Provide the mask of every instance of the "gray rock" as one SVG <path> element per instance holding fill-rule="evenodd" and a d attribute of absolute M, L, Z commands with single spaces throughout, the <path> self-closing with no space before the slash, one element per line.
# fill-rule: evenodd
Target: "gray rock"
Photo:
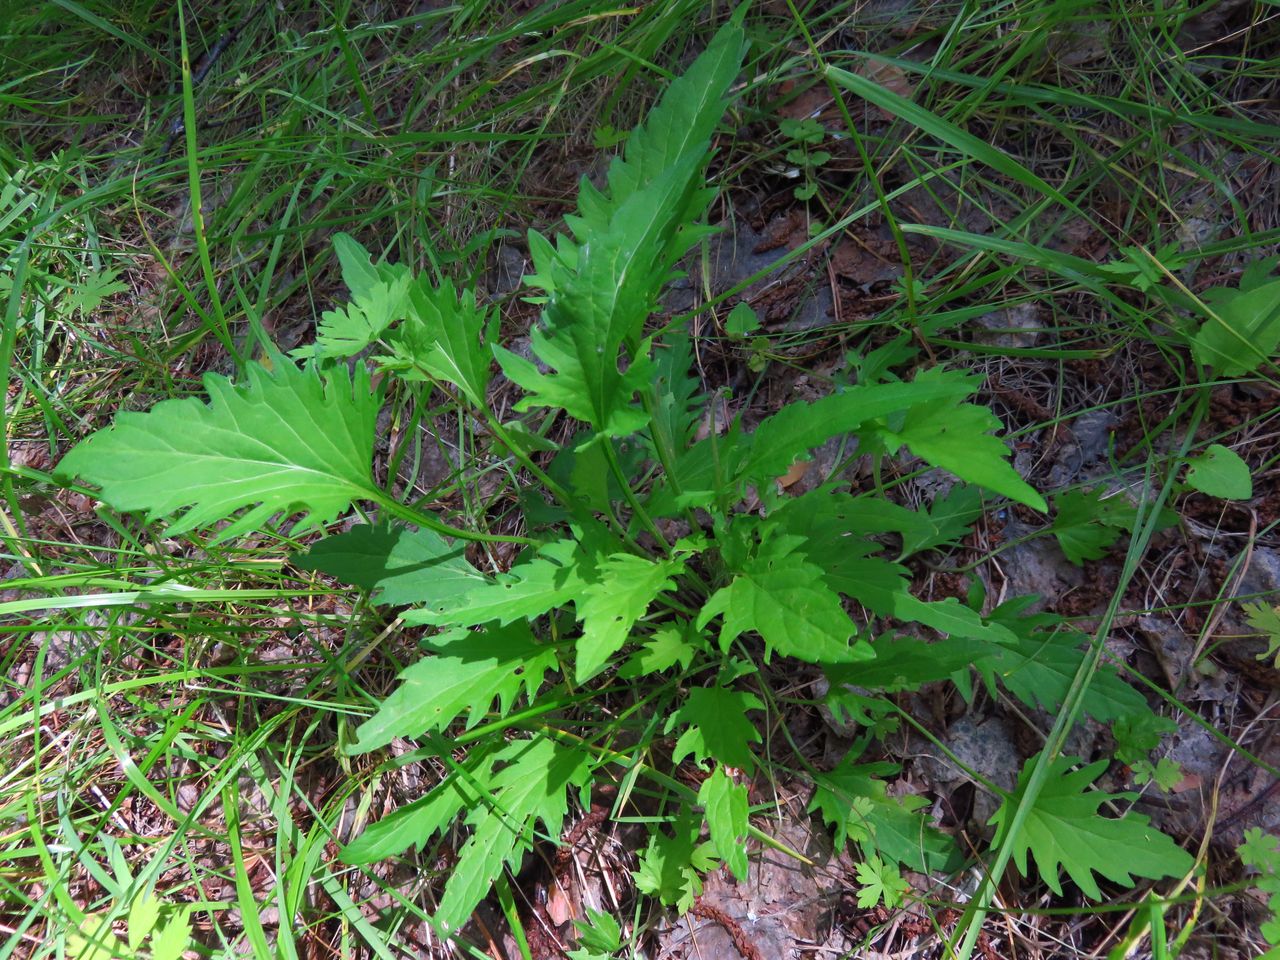
<path fill-rule="evenodd" d="M 941 741 L 965 766 L 1006 790 L 1013 789 L 1022 759 L 1014 743 L 1011 732 L 1002 717 L 983 718 L 962 717 L 951 724 Z M 920 739 L 918 749 L 917 767 L 921 776 L 933 786 L 946 790 L 970 779 L 969 775 L 932 742 Z M 975 795 L 973 819 L 976 824 L 985 825 L 1000 801 L 979 784 Z"/>

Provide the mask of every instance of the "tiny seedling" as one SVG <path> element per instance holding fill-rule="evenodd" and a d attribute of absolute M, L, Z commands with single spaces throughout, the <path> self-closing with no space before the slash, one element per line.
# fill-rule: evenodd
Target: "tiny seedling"
<path fill-rule="evenodd" d="M 828 151 L 819 148 L 826 136 L 824 129 L 816 119 L 808 118 L 798 120 L 787 118 L 779 122 L 779 132 L 791 145 L 784 154 L 786 160 L 802 183 L 794 188 L 793 193 L 797 200 L 806 201 L 814 197 L 818 189 L 816 177 L 819 169 L 831 160 L 832 156 Z"/>

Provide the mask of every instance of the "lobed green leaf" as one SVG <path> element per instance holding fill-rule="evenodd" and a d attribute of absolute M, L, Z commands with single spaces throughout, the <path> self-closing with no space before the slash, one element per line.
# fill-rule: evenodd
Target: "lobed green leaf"
<path fill-rule="evenodd" d="M 557 666 L 555 648 L 537 641 L 526 623 L 520 622 L 479 632 L 458 629 L 429 639 L 430 653 L 401 672 L 399 686 L 357 730 L 357 742 L 349 752 L 362 754 L 389 744 L 394 738 L 415 738 L 427 732 L 443 733 L 460 716 L 467 713 L 466 729 L 480 722 L 496 700 L 499 714 L 506 715 L 522 688 L 532 699 L 547 672 Z"/>
<path fill-rule="evenodd" d="M 1008 839 L 1013 845 L 1013 857 L 1022 876 L 1029 876 L 1028 854 L 1034 856 L 1040 876 L 1055 894 L 1062 895 L 1061 870 L 1091 899 L 1100 900 L 1104 897 L 1094 877 L 1095 873 L 1122 886 L 1133 887 L 1135 876 L 1157 879 L 1168 876 L 1182 876 L 1191 870 L 1195 860 L 1169 837 L 1150 825 L 1147 817 L 1131 812 L 1117 820 L 1099 815 L 1100 805 L 1122 797 L 1087 788 L 1107 766 L 1105 759 L 1073 771 L 1077 758 L 1061 756 L 1052 761 L 1048 777 L 1016 836 L 1008 838 L 1008 831 L 1022 798 L 1037 758 L 1033 756 L 1024 763 L 1015 791 L 1006 798 L 989 821 L 997 827 L 993 843 L 997 848 Z"/>
<path fill-rule="evenodd" d="M 302 524 L 331 522 L 355 500 L 381 496 L 371 477 L 375 422 L 380 398 L 362 367 L 352 376 L 342 367 L 321 372 L 312 364 L 300 368 L 280 357 L 272 370 L 251 362 L 244 384 L 234 385 L 224 377 L 209 373 L 204 381 L 210 402 L 194 398 L 165 400 L 146 413 L 121 412 L 111 427 L 99 431 L 69 451 L 56 470 L 63 477 L 79 476 L 100 487 L 103 500 L 122 511 L 144 511 L 150 520 L 172 516 L 168 529 L 172 535 L 223 521 L 242 508 L 250 508 L 214 537 L 219 542 L 259 528 L 274 514 L 304 512 Z"/>

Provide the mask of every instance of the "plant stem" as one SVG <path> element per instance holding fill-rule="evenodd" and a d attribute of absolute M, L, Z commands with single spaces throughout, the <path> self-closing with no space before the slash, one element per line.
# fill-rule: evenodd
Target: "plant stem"
<path fill-rule="evenodd" d="M 634 514 L 641 523 L 655 538 L 662 547 L 665 553 L 670 554 L 672 549 L 670 544 L 640 502 L 625 475 L 611 441 L 606 437 L 601 438 L 611 471 L 617 479 L 625 497 Z"/>
<path fill-rule="evenodd" d="M 375 502 L 387 512 L 412 524 L 430 529 L 440 534 L 462 540 L 486 543 L 517 543 L 525 545 L 537 545 L 539 541 L 523 536 L 491 534 L 451 526 L 429 514 L 416 510 L 401 503 L 390 496 L 380 492 Z"/>
<path fill-rule="evenodd" d="M 550 491 L 563 506 L 572 509 L 574 502 L 567 490 L 533 462 L 531 458 L 520 449 L 500 422 L 487 409 L 483 414 L 487 425 L 490 430 L 510 452 L 515 459 L 546 489 Z"/>

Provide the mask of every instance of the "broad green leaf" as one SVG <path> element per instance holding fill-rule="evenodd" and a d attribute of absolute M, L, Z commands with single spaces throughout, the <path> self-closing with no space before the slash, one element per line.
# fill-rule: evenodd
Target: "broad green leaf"
<path fill-rule="evenodd" d="M 745 44 L 741 16 L 737 15 L 719 30 L 706 49 L 682 75 L 671 82 L 645 120 L 628 136 L 622 157 L 612 160 L 607 176 L 609 191 L 615 200 L 633 193 L 660 178 L 667 169 L 687 155 L 702 155 L 728 105 L 727 94 L 741 67 Z"/>
<path fill-rule="evenodd" d="M 346 864 L 361 865 L 371 863 L 400 854 L 411 847 L 423 849 L 434 835 L 446 829 L 461 812 L 477 801 L 476 795 L 457 772 L 450 774 L 425 796 L 397 809 L 385 817 L 371 824 L 341 851 L 340 857 Z M 485 777 L 497 758 L 493 751 L 473 752 L 467 761 L 468 774 L 473 777 Z"/>
<path fill-rule="evenodd" d="M 432 531 L 380 524 L 361 524 L 346 532 L 329 537 L 314 544 L 306 554 L 293 554 L 292 563 L 301 569 L 324 572 L 356 587 L 372 591 L 371 601 L 376 604 L 391 605 L 444 602 L 484 582 L 484 576 L 467 561 L 461 544 L 451 544 Z"/>
<path fill-rule="evenodd" d="M 786 473 L 793 464 L 832 437 L 864 430 L 871 439 L 882 422 L 915 408 L 932 404 L 937 411 L 952 408 L 979 389 L 982 379 L 962 372 L 935 368 L 918 375 L 914 381 L 867 384 L 848 388 L 811 403 L 792 403 L 761 422 L 752 434 L 744 436 L 736 420 L 725 437 L 711 436 L 680 452 L 672 467 L 674 483 L 682 490 L 678 498 L 663 486 L 654 496 L 652 507 L 661 516 L 673 515 L 675 507 L 707 506 L 721 494 L 737 495 L 742 480 L 760 486 Z M 1002 450 L 998 439 L 988 438 Z"/>
<path fill-rule="evenodd" d="M 631 403 L 636 391 L 647 388 L 654 378 L 648 343 L 642 340 L 643 325 L 675 263 L 705 231 L 691 227 L 713 195 L 701 184 L 712 132 L 726 108 L 725 94 L 740 68 L 743 46 L 741 23 L 736 20 L 722 28 L 685 75 L 671 84 L 645 122 L 629 135 L 622 157 L 614 159 L 607 174 L 607 192 L 601 193 L 584 177 L 580 189 L 577 216 L 566 218 L 575 238 L 558 237 L 555 246 L 541 238 L 530 241 L 537 274 L 530 278 L 547 292 L 543 322 L 531 332 L 532 352 L 552 370 L 544 375 L 530 362 L 498 347 L 494 352 L 508 377 L 527 391 L 517 408 L 560 407 L 604 436 L 624 436 L 645 425 L 648 414 Z"/>
<path fill-rule="evenodd" d="M 349 304 L 323 314 L 317 327 L 315 344 L 293 351 L 294 357 L 344 358 L 354 356 L 376 341 L 386 329 L 404 317 L 407 304 L 406 295 L 411 279 L 409 268 L 402 264 L 371 263 L 370 253 L 349 234 L 339 233 L 332 238 L 343 276 L 351 295 Z"/>
<path fill-rule="evenodd" d="M 575 920 L 574 925 L 578 940 L 579 949 L 568 951 L 569 960 L 609 960 L 623 945 L 622 931 L 617 921 L 611 914 L 595 910 L 588 906 L 586 910 L 587 917 L 586 921 Z"/>
<path fill-rule="evenodd" d="M 870 554 L 881 547 L 866 534 L 898 526 L 911 511 L 887 509 L 879 520 L 872 516 L 873 499 L 859 498 L 820 488 L 790 501 L 769 517 L 788 533 L 805 538 L 805 555 L 820 569 L 823 579 L 830 588 L 853 599 L 877 615 L 922 624 L 952 636 L 970 637 L 1000 643 L 1016 640 L 1005 627 L 987 622 L 976 612 L 953 598 L 930 602 L 921 601 L 910 594 L 906 568 Z"/>
<path fill-rule="evenodd" d="M 872 422 L 922 405 L 930 409 L 955 409 L 962 399 L 976 391 L 982 382 L 978 377 L 938 370 L 924 373 L 909 383 L 896 382 L 851 387 L 809 404 L 792 403 L 761 422 L 750 436 L 749 447 L 737 472 L 753 482 L 782 476 L 795 461 L 830 438 L 855 431 Z"/>
<path fill-rule="evenodd" d="M 1145 292 L 1161 286 L 1168 275 L 1176 272 L 1186 266 L 1188 258 L 1179 251 L 1177 242 L 1163 245 L 1153 252 L 1137 246 L 1122 246 L 1119 251 L 1123 257 L 1098 266 L 1103 271 L 1121 278 L 1137 289 Z"/>
<path fill-rule="evenodd" d="M 1127 795 L 1112 795 L 1088 788 L 1109 764 L 1105 759 L 1073 771 L 1077 758 L 1060 757 L 1052 761 L 1050 772 L 1016 836 L 1008 837 L 1009 827 L 1021 802 L 1037 758 L 1032 756 L 1023 766 L 1014 792 L 1006 797 L 989 822 L 997 826 L 993 844 L 997 848 L 1008 840 L 1012 845 L 1014 860 L 1022 876 L 1029 876 L 1028 853 L 1034 856 L 1040 876 L 1055 894 L 1062 895 L 1061 870 L 1092 900 L 1104 898 L 1094 877 L 1095 873 L 1119 885 L 1132 888 L 1135 876 L 1155 879 L 1183 875 L 1191 869 L 1195 860 L 1164 834 L 1150 825 L 1147 817 L 1132 812 L 1116 820 L 1101 815 L 1098 808 L 1108 801 L 1122 799 Z"/>
<path fill-rule="evenodd" d="M 1146 711 L 1121 717 L 1112 725 L 1112 734 L 1115 741 L 1115 758 L 1131 767 L 1136 761 L 1146 758 L 1150 752 L 1159 746 L 1164 735 L 1176 732 L 1178 728 L 1176 723 L 1151 711 Z"/>
<path fill-rule="evenodd" d="M 429 731 L 443 733 L 459 717 L 467 713 L 466 728 L 474 727 L 497 701 L 499 714 L 506 715 L 522 688 L 532 699 L 548 670 L 555 669 L 557 662 L 554 647 L 537 642 L 525 621 L 501 627 L 492 626 L 478 634 L 461 628 L 429 639 L 432 651 L 400 673 L 400 685 L 382 703 L 374 716 L 360 725 L 351 753 L 364 753 L 389 744 L 395 738 L 415 738 Z"/>
<path fill-rule="evenodd" d="M 833 721 L 839 725 L 854 725 L 866 728 L 871 738 L 882 740 L 899 729 L 901 724 L 892 704 L 887 698 L 869 693 L 858 692 L 869 688 L 855 685 L 854 681 L 862 679 L 845 669 L 848 665 L 840 665 L 839 672 L 850 678 L 844 682 L 837 685 L 834 680 L 823 702 L 831 710 Z M 837 670 L 824 665 L 823 670 L 829 677 Z"/>
<path fill-rule="evenodd" d="M 683 621 L 678 624 L 668 624 L 657 629 L 623 665 L 618 672 L 619 679 L 631 679 L 666 670 L 678 663 L 685 669 L 689 667 L 698 651 L 703 648 L 700 635 L 693 625 Z"/>
<path fill-rule="evenodd" d="M 1203 298 L 1210 305 L 1214 314 L 1206 320 L 1192 339 L 1193 354 L 1198 362 L 1212 368 L 1217 375 L 1224 377 L 1242 376 L 1253 372 L 1273 355 L 1280 344 L 1280 279 L 1264 279 L 1276 262 L 1271 259 L 1255 264 L 1242 280 L 1239 288 L 1214 288 L 1204 293 Z"/>
<path fill-rule="evenodd" d="M 587 583 L 575 600 L 578 617 L 584 628 L 577 644 L 576 679 L 580 684 L 595 675 L 626 642 L 632 628 L 658 594 L 676 589 L 674 577 L 684 571 L 684 563 L 678 560 L 653 561 L 636 555 L 618 553 L 601 560 L 596 566 L 596 576 Z"/>
<path fill-rule="evenodd" d="M 760 327 L 760 320 L 754 311 L 747 302 L 743 301 L 736 304 L 725 321 L 725 331 L 731 338 L 738 339 L 744 338 Z"/>
<path fill-rule="evenodd" d="M 879 496 L 837 494 L 844 530 L 859 532 L 863 536 L 895 532 L 902 538 L 902 546 L 898 560 L 922 551 L 956 542 L 971 531 L 972 524 L 982 513 L 982 497 L 977 488 L 957 483 L 946 495 L 938 498 L 928 508 L 909 509 Z M 806 497 L 818 492 L 812 490 Z"/>
<path fill-rule="evenodd" d="M 834 663 L 871 658 L 871 651 L 864 643 L 849 644 L 856 630 L 836 594 L 824 583 L 824 571 L 807 560 L 801 549 L 803 538 L 779 536 L 766 538 L 757 555 L 747 562 L 729 585 L 721 588 L 705 603 L 696 622 L 699 630 L 718 614 L 724 615 L 719 641 L 722 651 L 743 632 L 756 631 L 765 641 L 766 659 L 774 653 L 816 663 Z"/>
<path fill-rule="evenodd" d="M 1211 444 L 1204 453 L 1188 459 L 1187 484 L 1194 489 L 1207 495 L 1224 499 L 1248 500 L 1253 496 L 1252 477 L 1248 466 L 1234 451 L 1220 444 Z"/>
<path fill-rule="evenodd" d="M 804 143 L 814 145 L 821 143 L 825 137 L 825 130 L 817 120 L 811 117 L 800 119 L 784 118 L 779 121 L 779 131 L 784 137 Z"/>
<path fill-rule="evenodd" d="M 919 518 L 916 525 L 908 529 L 901 529 L 903 558 L 925 550 L 957 542 L 970 532 L 973 524 L 983 512 L 981 493 L 974 487 L 957 483 L 946 495 L 936 499 L 925 510 L 909 511 Z"/>
<path fill-rule="evenodd" d="M 715 868 L 716 862 L 711 841 L 699 843 L 703 820 L 693 814 L 685 813 L 673 823 L 674 835 L 658 829 L 651 833 L 648 845 L 640 857 L 638 868 L 633 874 L 637 889 L 646 894 L 657 897 L 663 905 L 674 906 L 681 912 L 687 911 L 702 890 L 701 875 Z"/>
<path fill-rule="evenodd" d="M 542 546 L 535 557 L 518 564 L 507 573 L 489 581 L 483 581 L 464 592 L 441 598 L 424 607 L 409 611 L 404 616 L 405 622 L 460 626 L 474 626 L 494 621 L 505 624 L 517 620 L 537 617 L 580 596 L 589 578 L 593 563 L 576 540 L 561 540 Z"/>
<path fill-rule="evenodd" d="M 676 451 L 684 451 L 693 436 L 701 416 L 701 404 L 698 397 L 700 382 L 692 375 L 693 357 L 691 338 L 686 333 L 679 332 L 665 336 L 656 346 L 654 367 L 653 402 L 653 417 L 650 424 L 656 442 Z"/>
<path fill-rule="evenodd" d="M 690 688 L 687 699 L 668 719 L 663 733 L 669 733 L 678 727 L 686 728 L 679 737 L 671 761 L 676 764 L 692 753 L 696 762 L 701 763 L 710 757 L 722 764 L 750 772 L 755 768 L 756 762 L 749 745 L 761 740 L 762 736 L 755 723 L 747 718 L 747 712 L 764 709 L 764 704 L 753 694 L 717 686 Z"/>
<path fill-rule="evenodd" d="M 404 317 L 410 278 L 406 275 L 392 282 L 378 282 L 362 296 L 353 298 L 349 304 L 324 312 L 317 326 L 315 344 L 299 348 L 290 355 L 301 358 L 312 356 L 329 359 L 354 357 L 372 344 L 391 326 Z"/>
<path fill-rule="evenodd" d="M 646 461 L 646 451 L 643 444 L 635 439 L 621 440 L 598 437 L 589 429 L 581 429 L 572 438 L 557 454 L 548 467 L 548 474 L 570 492 L 575 499 L 591 510 L 604 515 L 612 511 L 614 502 L 624 501 L 626 497 L 623 485 L 611 468 L 607 446 L 611 446 L 624 476 L 634 476 L 640 473 Z"/>
<path fill-rule="evenodd" d="M 1054 498 L 1056 515 L 1050 528 L 1068 560 L 1078 566 L 1089 560 L 1100 559 L 1123 533 L 1131 530 L 1136 520 L 1136 509 L 1122 493 L 1107 497 L 1102 486 L 1089 490 L 1071 490 Z"/>
<path fill-rule="evenodd" d="M 912 795 L 890 797 L 882 777 L 896 773 L 899 768 L 889 763 L 856 764 L 853 756 L 846 756 L 834 770 L 815 776 L 815 791 L 808 807 L 809 811 L 818 811 L 826 823 L 834 827 L 836 845 L 841 848 L 851 839 L 864 848 L 922 873 L 954 869 L 959 864 L 959 853 L 951 838 L 930 825 L 918 811 L 929 805 L 924 798 Z"/>
<path fill-rule="evenodd" d="M 943 468 L 967 482 L 976 484 L 1042 511 L 1047 511 L 1047 505 L 1039 493 L 1026 484 L 1007 461 L 1010 453 L 1003 441 L 989 433 L 1001 424 L 989 409 L 977 405 L 935 401 L 912 407 L 898 429 L 882 429 L 877 432 L 891 450 L 904 443 L 915 455 L 932 465 Z"/>
<path fill-rule="evenodd" d="M 703 808 L 711 842 L 719 858 L 730 870 L 739 882 L 746 881 L 748 869 L 746 842 L 748 826 L 748 798 L 746 786 L 734 782 L 726 773 L 723 765 L 718 765 L 701 786 L 698 793 L 698 802 Z"/>
<path fill-rule="evenodd" d="M 1029 707 L 1055 712 L 1062 704 L 1085 654 L 1083 646 L 1088 640 L 1082 634 L 1062 624 L 1061 618 L 1047 614 L 1024 615 L 1024 610 L 1038 599 L 1032 596 L 1009 601 L 992 611 L 991 620 L 1009 629 L 1016 639 L 1013 643 L 989 646 L 987 654 L 975 658 L 973 664 L 991 693 L 995 694 L 997 682 Z M 1083 700 L 1084 712 L 1103 723 L 1127 716 L 1148 713 L 1150 709 L 1141 693 L 1123 681 L 1112 666 L 1102 663 L 1092 678 Z"/>
<path fill-rule="evenodd" d="M 99 431 L 72 449 L 57 466 L 60 476 L 79 476 L 101 488 L 102 498 L 120 511 L 145 511 L 150 520 L 172 515 L 171 535 L 223 521 L 242 508 L 250 508 L 214 538 L 221 541 L 261 527 L 274 513 L 304 512 L 304 522 L 329 523 L 355 500 L 382 496 L 371 476 L 375 421 L 380 400 L 363 368 L 358 368 L 354 379 L 340 366 L 322 374 L 312 365 L 300 368 L 278 357 L 273 371 L 251 362 L 244 385 L 232 385 L 226 378 L 209 373 L 204 382 L 211 400 L 207 404 L 196 398 L 165 400 L 146 413 L 121 412 L 112 427 Z"/>
<path fill-rule="evenodd" d="M 911 636 L 886 635 L 875 639 L 872 645 L 876 657 L 872 660 L 855 664 L 823 665 L 823 671 L 832 685 L 829 697 L 837 697 L 845 684 L 886 692 L 917 688 L 924 684 L 942 681 L 971 666 L 976 659 L 987 654 L 991 647 L 989 643 L 960 636 L 953 636 L 944 641 L 927 642 Z"/>
<path fill-rule="evenodd" d="M 369 294 L 383 279 L 371 261 L 371 253 L 349 234 L 340 232 L 333 235 L 333 247 L 338 258 L 343 279 L 353 298 L 360 298 Z"/>
<path fill-rule="evenodd" d="M 515 362 L 509 350 L 496 352 L 506 374 L 528 393 L 516 408 L 559 407 L 605 436 L 626 436 L 646 424 L 647 415 L 632 403 L 633 395 L 652 381 L 652 363 L 639 335 L 671 266 L 665 252 L 681 223 L 680 216 L 702 156 L 686 158 L 647 188 L 626 198 L 612 215 L 607 228 L 599 230 L 582 249 L 575 274 L 553 268 L 554 288 L 545 307 L 544 324 L 533 329 L 530 343 L 535 354 L 553 370 L 545 375 L 526 362 Z M 620 369 L 624 345 L 629 353 L 626 370 Z"/>
<path fill-rule="evenodd" d="M 380 365 L 408 379 L 423 379 L 426 375 L 456 387 L 471 404 L 482 409 L 487 403 L 486 391 L 489 379 L 491 352 L 482 346 L 481 337 L 488 323 L 487 311 L 476 303 L 474 291 L 466 291 L 459 295 L 450 281 L 434 287 L 421 278 L 408 289 L 409 315 L 389 338 L 390 355 L 377 357 Z"/>
<path fill-rule="evenodd" d="M 515 740 L 497 756 L 507 764 L 477 784 L 484 792 L 465 819 L 472 832 L 459 851 L 458 861 L 448 878 L 435 918 L 449 932 L 460 930 L 505 867 L 517 868 L 525 854 L 533 848 L 535 826 L 540 821 L 547 836 L 559 837 L 568 803 L 565 791 L 588 784 L 591 768 L 589 755 L 574 747 L 543 737 L 532 740 Z"/>

